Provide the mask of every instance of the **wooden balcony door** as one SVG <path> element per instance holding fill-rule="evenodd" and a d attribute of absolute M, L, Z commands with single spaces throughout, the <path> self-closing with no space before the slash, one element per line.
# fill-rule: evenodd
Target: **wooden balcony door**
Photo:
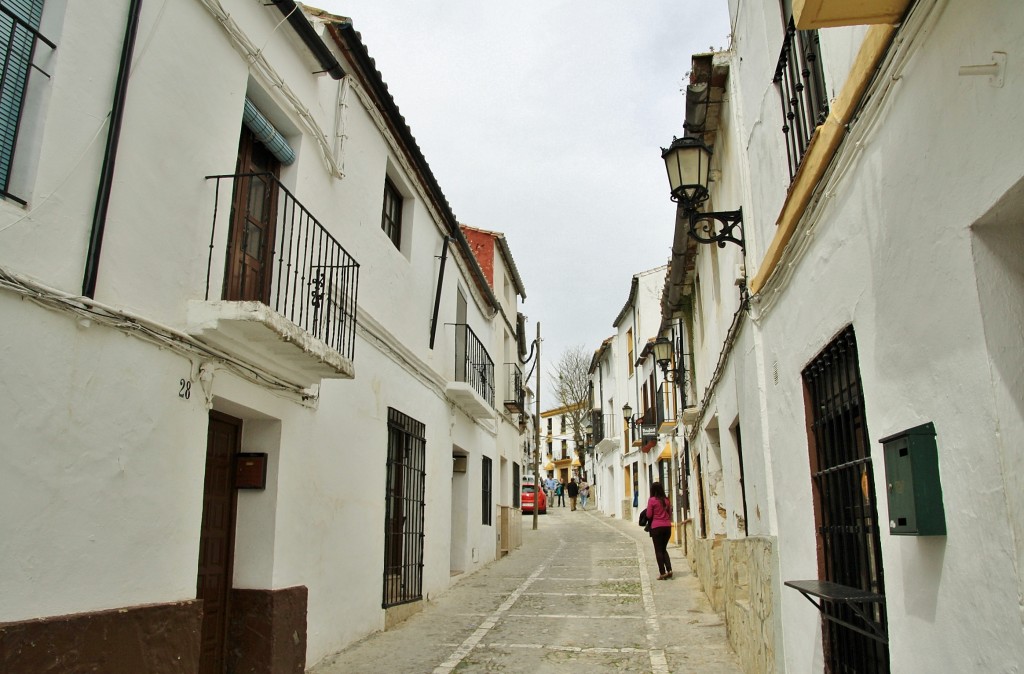
<path fill-rule="evenodd" d="M 277 179 L 281 165 L 247 128 L 243 127 L 240 140 L 235 185 L 227 257 L 224 299 L 234 301 L 258 301 L 269 304 L 277 213 Z"/>

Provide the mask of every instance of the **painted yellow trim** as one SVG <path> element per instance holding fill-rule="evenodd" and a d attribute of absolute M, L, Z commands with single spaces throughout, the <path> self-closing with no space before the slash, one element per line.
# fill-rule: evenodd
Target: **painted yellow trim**
<path fill-rule="evenodd" d="M 546 418 L 574 411 L 585 407 L 586 403 L 582 402 L 573 405 L 569 405 L 547 410 L 541 412 L 541 418 Z"/>
<path fill-rule="evenodd" d="M 831 112 L 845 125 L 850 121 L 868 86 L 897 29 L 894 25 L 877 25 L 868 29 L 843 88 L 830 105 Z"/>
<path fill-rule="evenodd" d="M 832 27 L 872 24 L 892 24 L 900 21 L 909 4 L 909 0 L 858 0 L 854 3 L 850 0 L 793 0 L 793 15 L 797 28 L 804 30 Z"/>
<path fill-rule="evenodd" d="M 840 93 L 832 102 L 828 118 L 815 131 L 778 217 L 775 235 L 750 285 L 752 294 L 760 292 L 781 262 L 784 252 L 805 212 L 807 206 L 833 158 L 845 134 L 846 127 L 856 110 L 879 63 L 886 52 L 896 29 L 895 25 L 869 27 L 849 75 Z"/>

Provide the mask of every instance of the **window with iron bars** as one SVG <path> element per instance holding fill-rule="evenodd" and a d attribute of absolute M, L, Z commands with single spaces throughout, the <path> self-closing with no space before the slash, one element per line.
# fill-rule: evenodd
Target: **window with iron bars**
<path fill-rule="evenodd" d="M 425 493 L 425 425 L 394 409 L 389 407 L 385 535 L 385 564 L 382 608 L 385 608 L 422 599 Z"/>
<path fill-rule="evenodd" d="M 829 109 L 819 48 L 819 38 L 817 30 L 797 30 L 794 21 L 790 16 L 773 81 L 779 92 L 784 122 L 782 129 L 785 139 L 791 182 L 795 176 L 815 130 L 827 118 Z"/>
<path fill-rule="evenodd" d="M 482 525 L 492 525 L 492 498 L 493 482 L 492 459 L 486 456 L 482 458 L 482 474 L 481 478 L 482 490 Z"/>
<path fill-rule="evenodd" d="M 824 580 L 884 596 L 884 582 L 874 481 L 855 333 L 848 325 L 802 373 L 808 397 L 811 433 L 810 459 L 813 490 L 817 503 L 815 514 L 821 553 L 819 574 Z M 823 621 L 823 647 L 828 663 L 827 672 L 889 673 L 889 655 L 886 640 L 886 611 L 884 602 L 871 604 L 867 616 L 873 624 L 867 631 L 856 628 L 864 619 L 846 603 L 824 603 L 823 610 L 831 619 Z"/>
<path fill-rule="evenodd" d="M 513 462 L 513 471 L 512 475 L 513 481 L 513 490 L 512 497 L 513 501 L 512 506 L 514 508 L 519 508 L 521 504 L 521 490 L 520 486 L 521 478 L 521 473 L 520 464 L 517 462 Z"/>

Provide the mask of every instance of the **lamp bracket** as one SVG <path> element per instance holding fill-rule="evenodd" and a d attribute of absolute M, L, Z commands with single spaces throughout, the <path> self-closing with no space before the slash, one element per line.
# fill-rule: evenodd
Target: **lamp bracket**
<path fill-rule="evenodd" d="M 688 210 L 686 214 L 689 221 L 689 235 L 698 242 L 707 244 L 716 243 L 720 248 L 724 248 L 727 242 L 736 243 L 745 253 L 745 243 L 743 225 L 742 209 L 732 211 L 710 212 L 701 212 L 694 210 Z M 716 226 L 716 221 L 720 223 L 720 227 Z M 697 225 L 702 222 L 706 224 Z"/>

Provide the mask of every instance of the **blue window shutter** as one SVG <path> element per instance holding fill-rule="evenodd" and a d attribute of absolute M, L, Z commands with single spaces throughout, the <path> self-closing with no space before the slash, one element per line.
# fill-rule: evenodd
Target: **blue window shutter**
<path fill-rule="evenodd" d="M 0 77 L 0 189 L 7 190 L 15 147 L 16 138 L 34 45 L 34 35 L 6 13 L 0 13 L 0 43 L 5 49 L 4 69 Z M 43 0 L 3 0 L 3 6 L 33 29 L 38 30 L 43 7 Z"/>

